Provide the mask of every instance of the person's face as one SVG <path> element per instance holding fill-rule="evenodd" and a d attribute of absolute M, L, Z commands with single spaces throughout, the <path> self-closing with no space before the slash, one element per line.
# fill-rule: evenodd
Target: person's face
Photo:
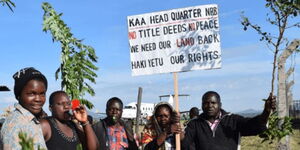
<path fill-rule="evenodd" d="M 170 121 L 171 113 L 169 109 L 165 107 L 161 107 L 156 111 L 158 112 L 156 118 L 159 125 L 164 128 L 165 127 L 167 127 L 170 123 Z"/>
<path fill-rule="evenodd" d="M 115 123 L 119 122 L 120 119 L 122 115 L 122 109 L 123 109 L 120 103 L 116 101 L 112 101 L 114 102 L 111 102 L 106 110 L 107 116 L 110 120 L 111 122 L 115 124 Z"/>
<path fill-rule="evenodd" d="M 38 115 L 41 111 L 46 99 L 46 89 L 45 85 L 42 81 L 34 80 L 30 80 L 24 87 L 21 93 L 19 101 L 20 105 L 21 105 L 30 112 L 34 115 Z"/>
<path fill-rule="evenodd" d="M 214 95 L 210 95 L 206 98 L 208 99 L 203 100 L 202 104 L 202 108 L 204 113 L 205 114 L 209 117 L 213 117 L 213 118 L 217 117 L 218 113 L 219 114 L 221 106 L 221 103 L 218 101 L 216 96 Z"/>
<path fill-rule="evenodd" d="M 69 111 L 71 108 L 71 101 L 70 101 L 68 96 L 64 93 L 60 93 L 54 96 L 53 104 L 50 106 L 50 110 L 52 111 L 52 116 L 57 119 L 62 121 L 66 121 L 71 119 L 71 114 L 70 116 Z"/>

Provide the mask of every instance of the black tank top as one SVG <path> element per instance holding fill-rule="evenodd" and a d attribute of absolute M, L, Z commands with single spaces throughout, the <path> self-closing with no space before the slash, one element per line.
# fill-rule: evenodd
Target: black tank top
<path fill-rule="evenodd" d="M 74 124 L 70 124 L 71 130 L 72 128 L 73 136 L 74 137 L 68 137 L 58 128 L 57 124 L 54 119 L 55 118 L 49 117 L 51 118 L 47 118 L 48 121 L 51 127 L 51 132 L 52 130 L 51 137 L 46 143 L 46 147 L 47 145 L 48 150 L 76 150 L 77 145 L 81 144 L 80 143 L 78 136 L 75 129 Z"/>

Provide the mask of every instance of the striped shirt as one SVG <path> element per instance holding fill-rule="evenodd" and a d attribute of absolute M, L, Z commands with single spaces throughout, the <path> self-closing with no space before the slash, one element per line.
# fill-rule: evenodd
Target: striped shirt
<path fill-rule="evenodd" d="M 219 123 L 222 115 L 220 111 L 218 118 L 216 118 L 212 124 L 210 121 L 206 120 L 206 121 L 209 125 L 212 131 L 214 131 Z"/>

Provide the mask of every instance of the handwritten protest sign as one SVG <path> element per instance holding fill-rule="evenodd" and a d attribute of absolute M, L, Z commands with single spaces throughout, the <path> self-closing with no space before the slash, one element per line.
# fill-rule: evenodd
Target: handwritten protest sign
<path fill-rule="evenodd" d="M 221 60 L 220 39 L 218 13 L 218 8 L 216 4 L 212 4 L 208 5 L 204 5 L 170 10 L 131 16 L 127 16 L 128 26 L 128 33 L 130 49 L 132 76 L 155 74 L 160 73 L 178 72 L 202 69 L 212 69 L 221 68 Z"/>

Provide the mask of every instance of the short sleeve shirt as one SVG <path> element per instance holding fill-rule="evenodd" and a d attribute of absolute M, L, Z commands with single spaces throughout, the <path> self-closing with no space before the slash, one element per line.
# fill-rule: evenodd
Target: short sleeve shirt
<path fill-rule="evenodd" d="M 26 133 L 28 138 L 29 137 L 33 139 L 34 146 L 34 149 L 37 150 L 38 148 L 39 147 L 45 150 L 47 149 L 45 143 L 40 123 L 35 117 L 35 116 L 26 109 L 24 108 L 19 104 L 15 104 L 15 109 L 6 119 L 3 125 L 1 130 L 1 134 L 0 139 L 1 137 L 0 149 L 9 150 L 21 150 L 21 145 L 19 144 L 20 140 L 18 136 L 20 132 Z"/>
<path fill-rule="evenodd" d="M 107 129 L 107 133 L 109 141 L 110 146 L 110 150 L 126 150 L 124 149 L 128 148 L 128 142 L 126 132 L 123 126 L 117 127 L 111 126 L 113 127 L 108 127 Z"/>

